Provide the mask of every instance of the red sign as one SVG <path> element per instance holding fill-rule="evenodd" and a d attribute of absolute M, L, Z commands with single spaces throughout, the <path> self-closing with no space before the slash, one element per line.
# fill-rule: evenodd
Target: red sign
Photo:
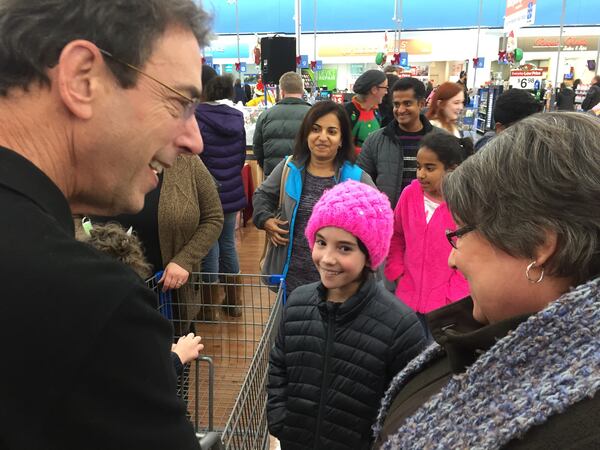
<path fill-rule="evenodd" d="M 559 47 L 559 40 L 551 38 L 539 38 L 534 41 L 533 47 L 543 47 L 545 48 L 550 47 Z M 569 37 L 564 40 L 563 45 L 570 47 L 581 46 L 588 47 L 589 44 L 587 39 L 583 38 L 573 37 Z"/>
<path fill-rule="evenodd" d="M 527 71 L 523 70 L 511 70 L 510 75 L 512 77 L 542 77 L 544 73 L 544 71 L 540 69 L 541 70 L 531 70 Z"/>
<path fill-rule="evenodd" d="M 343 94 L 332 94 L 331 99 L 333 102 L 342 104 L 344 103 L 343 98 Z"/>

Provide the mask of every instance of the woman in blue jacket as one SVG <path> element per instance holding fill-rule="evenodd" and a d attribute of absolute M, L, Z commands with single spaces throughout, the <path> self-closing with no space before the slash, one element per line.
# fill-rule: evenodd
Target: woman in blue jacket
<path fill-rule="evenodd" d="M 196 117 L 204 142 L 204 149 L 200 157 L 216 181 L 224 216 L 223 229 L 217 243 L 213 246 L 203 261 L 202 268 L 203 272 L 233 274 L 228 280 L 222 280 L 227 284 L 238 285 L 235 276 L 240 272 L 239 261 L 235 244 L 235 229 L 237 213 L 246 206 L 247 200 L 244 191 L 241 172 L 246 159 L 246 138 L 243 113 L 234 107 L 231 100 L 234 94 L 233 83 L 229 76 L 220 76 L 210 80 L 204 87 L 203 96 L 204 102 L 197 107 Z M 230 305 L 239 304 L 241 300 L 233 288 L 226 292 L 225 303 Z M 237 317 L 241 315 L 239 308 L 225 306 L 224 311 L 231 316 Z M 205 281 L 216 282 L 215 276 Z M 218 295 L 214 292 L 211 297 Z"/>
<path fill-rule="evenodd" d="M 291 158 L 282 161 L 256 191 L 253 197 L 253 220 L 256 227 L 265 231 L 274 248 L 267 256 L 262 271 L 266 274 L 281 274 L 285 275 L 288 292 L 292 291 L 298 286 L 319 280 L 319 274 L 312 263 L 311 254 L 304 232 L 305 227 L 314 206 L 325 190 L 343 181 L 349 180 L 362 181 L 374 187 L 371 177 L 354 163 L 356 158 L 349 119 L 342 106 L 330 101 L 323 101 L 314 105 L 305 116 L 296 139 L 295 149 Z M 280 201 L 282 178 L 284 178 L 284 191 Z"/>

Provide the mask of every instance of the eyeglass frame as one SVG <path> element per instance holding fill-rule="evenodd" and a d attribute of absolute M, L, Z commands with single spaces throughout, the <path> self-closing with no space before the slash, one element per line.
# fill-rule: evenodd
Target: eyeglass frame
<path fill-rule="evenodd" d="M 379 89 L 386 89 L 386 92 L 389 92 L 389 86 L 381 86 L 377 85 L 375 86 Z"/>
<path fill-rule="evenodd" d="M 166 89 L 187 101 L 188 105 L 184 108 L 183 118 L 187 120 L 193 115 L 197 107 L 201 101 L 199 98 L 191 98 L 176 89 L 161 81 L 137 67 L 121 59 L 116 57 L 111 53 L 99 47 L 97 47 L 100 53 L 104 56 L 108 57 L 112 60 L 144 76 L 157 83 Z"/>
<path fill-rule="evenodd" d="M 475 226 L 466 225 L 464 226 L 459 228 L 453 231 L 448 229 L 445 232 L 447 240 L 454 249 L 458 249 L 454 241 L 453 240 L 454 237 L 459 238 L 470 232 L 475 230 Z"/>

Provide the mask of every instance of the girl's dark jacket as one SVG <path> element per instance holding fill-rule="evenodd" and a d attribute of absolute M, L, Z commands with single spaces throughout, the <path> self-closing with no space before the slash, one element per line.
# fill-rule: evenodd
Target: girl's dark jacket
<path fill-rule="evenodd" d="M 280 439 L 282 450 L 299 449 L 357 450 L 370 448 L 371 442 L 371 430 L 382 396 L 392 377 L 420 352 L 425 343 L 422 327 L 414 313 L 369 275 L 357 293 L 343 303 L 332 303 L 325 300 L 326 291 L 320 282 L 298 287 L 289 298 L 284 310 L 276 343 L 270 354 L 268 393 L 268 420 L 270 433 Z"/>

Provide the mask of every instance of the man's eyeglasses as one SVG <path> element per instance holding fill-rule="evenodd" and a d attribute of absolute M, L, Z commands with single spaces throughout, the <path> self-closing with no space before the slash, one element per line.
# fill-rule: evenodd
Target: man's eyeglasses
<path fill-rule="evenodd" d="M 473 226 L 468 226 L 468 225 L 460 228 L 454 231 L 446 230 L 446 237 L 451 246 L 455 249 L 457 249 L 457 242 L 459 238 L 472 231 L 475 229 Z"/>
<path fill-rule="evenodd" d="M 187 120 L 193 115 L 197 107 L 200 102 L 200 98 L 191 98 L 174 88 L 157 79 L 135 66 L 116 57 L 109 52 L 100 48 L 98 48 L 101 54 L 126 67 L 142 75 L 155 82 L 176 95 L 185 100 L 185 104 L 182 116 Z"/>

